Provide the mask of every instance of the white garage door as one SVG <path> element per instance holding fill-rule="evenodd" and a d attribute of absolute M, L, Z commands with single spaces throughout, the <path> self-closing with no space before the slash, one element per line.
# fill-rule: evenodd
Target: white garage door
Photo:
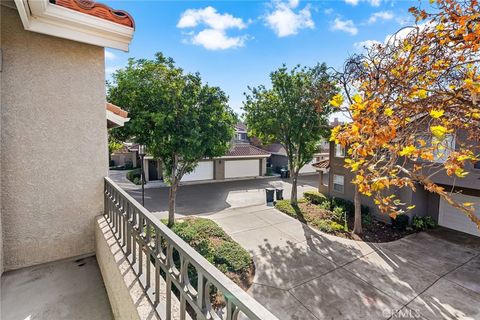
<path fill-rule="evenodd" d="M 214 166 L 213 161 L 203 161 L 198 163 L 197 167 L 191 173 L 187 174 L 185 174 L 183 178 L 181 180 L 182 182 L 191 181 L 208 180 L 212 180 L 214 177 Z"/>
<path fill-rule="evenodd" d="M 250 160 L 231 160 L 225 161 L 225 178 L 231 178 L 252 177 L 259 176 L 259 159 L 254 159 Z"/>
<path fill-rule="evenodd" d="M 439 225 L 449 228 L 467 233 L 473 235 L 480 236 L 480 231 L 476 226 L 464 213 L 453 207 L 441 198 L 439 209 Z M 476 213 L 477 216 L 480 217 L 480 197 L 469 196 L 465 195 L 457 194 L 452 197 L 460 203 L 469 202 L 475 203 Z"/>

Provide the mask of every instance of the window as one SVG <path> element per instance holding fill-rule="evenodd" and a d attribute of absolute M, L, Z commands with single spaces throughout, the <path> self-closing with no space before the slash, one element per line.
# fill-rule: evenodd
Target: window
<path fill-rule="evenodd" d="M 333 190 L 339 193 L 343 193 L 344 191 L 344 176 L 342 175 L 333 174 Z"/>
<path fill-rule="evenodd" d="M 478 162 L 475 162 L 474 167 L 476 169 L 480 169 L 480 161 L 476 161 Z"/>
<path fill-rule="evenodd" d="M 344 158 L 345 156 L 345 149 L 342 145 L 338 144 L 335 144 L 335 154 L 334 152 L 335 157 Z"/>
<path fill-rule="evenodd" d="M 247 140 L 247 134 L 245 133 L 238 133 L 237 135 L 237 139 L 243 141 L 243 140 Z"/>
<path fill-rule="evenodd" d="M 444 140 L 440 142 L 438 146 L 434 152 L 434 162 L 440 163 L 444 163 L 448 158 L 451 152 L 455 150 L 455 136 L 453 135 L 447 135 Z"/>

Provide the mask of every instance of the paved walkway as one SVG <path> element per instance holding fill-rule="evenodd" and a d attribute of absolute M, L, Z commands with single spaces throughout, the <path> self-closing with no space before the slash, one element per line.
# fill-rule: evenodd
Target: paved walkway
<path fill-rule="evenodd" d="M 225 210 L 209 216 L 221 226 L 238 242 L 253 254 L 256 267 L 255 279 L 249 293 L 268 308 L 282 320 L 341 319 L 480 319 L 480 239 L 443 229 L 430 233 L 418 233 L 394 242 L 382 244 L 371 244 L 343 239 L 315 231 L 294 219 L 266 206 L 257 206 Z"/>

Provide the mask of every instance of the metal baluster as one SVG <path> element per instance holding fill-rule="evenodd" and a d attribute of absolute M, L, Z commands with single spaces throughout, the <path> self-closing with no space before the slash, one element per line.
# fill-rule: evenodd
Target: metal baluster
<path fill-rule="evenodd" d="M 139 256 L 139 274 L 140 276 L 143 272 L 143 230 L 144 220 L 143 213 L 142 215 L 139 211 L 139 219 L 138 242 L 139 248 L 138 247 Z"/>
<path fill-rule="evenodd" d="M 185 296 L 187 293 L 188 288 L 186 288 L 186 282 L 187 284 L 186 278 L 188 277 L 187 272 L 188 260 L 185 259 L 183 255 L 179 251 L 180 259 L 180 277 L 179 275 L 180 289 L 180 320 L 185 320 L 186 316 L 186 300 Z"/>
<path fill-rule="evenodd" d="M 131 234 L 132 222 L 132 210 L 130 206 L 130 204 L 128 204 L 126 214 L 127 212 L 127 219 L 126 226 L 127 230 L 126 235 L 127 233 L 126 239 L 127 243 L 126 250 L 127 258 L 129 254 L 130 256 L 131 251 L 132 233 Z"/>
<path fill-rule="evenodd" d="M 150 288 L 151 282 L 150 276 L 151 268 L 151 248 L 150 225 L 148 219 L 146 219 L 145 228 L 145 232 L 146 244 L 145 249 L 146 247 L 146 288 Z"/>
<path fill-rule="evenodd" d="M 133 252 L 133 256 L 132 263 L 135 264 L 137 259 L 136 256 L 137 243 L 136 239 L 137 235 L 136 236 L 137 230 L 136 232 L 137 227 L 136 225 L 137 217 L 137 213 L 135 208 L 132 213 L 133 214 L 132 233 L 132 240 Z"/>
<path fill-rule="evenodd" d="M 198 270 L 198 267 L 197 270 L 197 275 L 198 281 L 196 291 L 197 289 L 197 304 L 205 315 L 206 312 L 205 289 L 206 280 L 204 277 L 203 273 Z M 205 316 L 197 315 L 197 320 L 203 319 L 204 317 Z"/>
<path fill-rule="evenodd" d="M 160 282 L 160 260 L 161 248 L 159 231 L 157 227 L 156 226 L 154 227 L 155 231 L 155 240 L 154 238 L 155 244 L 155 294 L 155 298 L 154 305 L 157 306 L 159 302 Z"/>
<path fill-rule="evenodd" d="M 171 320 L 172 290 L 172 282 L 171 278 L 172 276 L 171 263 L 173 252 L 173 247 L 171 243 L 167 243 L 167 257 L 166 261 L 167 265 L 166 282 L 166 320 Z"/>

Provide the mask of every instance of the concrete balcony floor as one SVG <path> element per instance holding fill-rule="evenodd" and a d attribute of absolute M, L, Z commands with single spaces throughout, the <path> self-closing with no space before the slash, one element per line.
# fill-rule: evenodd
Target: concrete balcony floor
<path fill-rule="evenodd" d="M 95 256 L 78 259 L 59 261 L 7 272 L 2 275 L 1 282 L 1 320 L 54 320 L 61 319 L 80 320 L 113 319 L 109 302 L 100 271 Z"/>

